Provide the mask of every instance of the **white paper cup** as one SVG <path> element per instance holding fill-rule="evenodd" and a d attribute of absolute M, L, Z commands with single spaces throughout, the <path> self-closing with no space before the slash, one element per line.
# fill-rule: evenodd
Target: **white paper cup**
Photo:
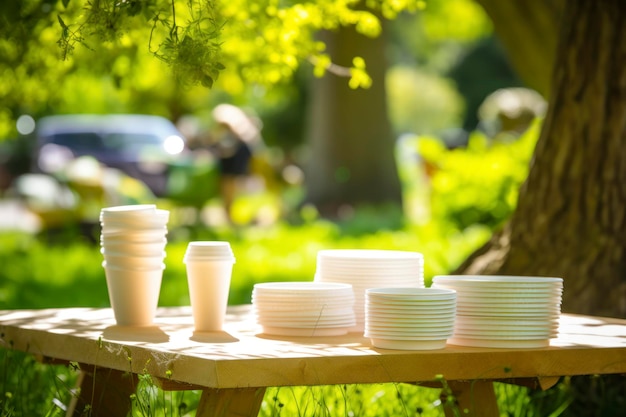
<path fill-rule="evenodd" d="M 117 219 L 140 218 L 147 215 L 150 216 L 156 214 L 157 209 L 155 204 L 139 204 L 135 205 L 125 205 L 102 208 L 100 212 L 100 220 Z"/>
<path fill-rule="evenodd" d="M 166 254 L 163 250 L 155 255 L 149 255 L 143 256 L 135 254 L 119 252 L 115 252 L 105 249 L 101 250 L 101 252 L 107 265 L 121 268 L 144 269 L 154 269 L 161 268 Z"/>
<path fill-rule="evenodd" d="M 102 245 L 100 252 L 103 254 L 107 251 L 132 255 L 143 256 L 158 256 L 164 253 L 167 242 L 166 238 L 161 240 L 162 241 L 156 242 L 137 243 L 115 240 L 111 240 Z"/>
<path fill-rule="evenodd" d="M 188 244 L 186 252 L 186 255 L 191 256 L 232 256 L 233 254 L 230 244 L 226 241 L 193 241 Z"/>
<path fill-rule="evenodd" d="M 125 231 L 119 230 L 110 232 L 102 231 L 100 238 L 101 244 L 105 245 L 111 242 L 145 243 L 154 243 L 161 242 L 167 238 L 167 228 L 162 228 L 158 230 L 133 231 L 129 230 Z"/>
<path fill-rule="evenodd" d="M 234 260 L 230 259 L 225 260 L 203 261 L 186 260 L 186 266 L 189 291 L 195 330 L 201 332 L 222 331 L 227 307 L 231 279 Z"/>
<path fill-rule="evenodd" d="M 112 217 L 101 217 L 100 222 L 103 230 L 122 229 L 131 229 L 140 228 L 138 229 L 165 227 L 169 220 L 169 211 L 165 210 L 157 210 L 153 213 L 148 212 L 141 215 L 136 215 Z"/>
<path fill-rule="evenodd" d="M 148 326 L 153 325 L 159 298 L 163 272 L 163 268 L 143 269 L 128 269 L 115 267 L 104 262 L 103 266 L 105 270 L 109 298 L 117 324 L 124 326 Z"/>

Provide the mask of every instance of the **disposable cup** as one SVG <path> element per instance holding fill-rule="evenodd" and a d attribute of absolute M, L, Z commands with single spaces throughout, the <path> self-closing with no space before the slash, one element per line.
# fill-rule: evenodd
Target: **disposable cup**
<path fill-rule="evenodd" d="M 232 256 L 233 253 L 231 248 L 229 242 L 223 241 L 195 241 L 189 243 L 187 247 L 186 254 L 188 256 Z"/>
<path fill-rule="evenodd" d="M 169 220 L 169 211 L 165 210 L 157 210 L 153 213 L 147 212 L 140 215 L 132 214 L 134 215 L 111 217 L 101 217 L 100 222 L 103 229 L 124 228 L 122 229 L 131 228 L 138 228 L 161 227 L 165 226 Z"/>
<path fill-rule="evenodd" d="M 102 208 L 100 212 L 100 220 L 112 219 L 117 218 L 117 219 L 124 218 L 135 217 L 140 218 L 147 215 L 155 215 L 157 210 L 156 205 L 152 204 L 138 204 L 136 205 L 130 205 L 114 206 L 110 207 Z"/>
<path fill-rule="evenodd" d="M 120 242 L 126 242 L 143 243 L 147 242 L 154 243 L 161 242 L 167 238 L 167 228 L 163 228 L 159 230 L 137 231 L 121 231 L 109 232 L 103 231 L 100 236 L 101 243 L 106 245 L 107 243 L 115 241 Z"/>
<path fill-rule="evenodd" d="M 114 252 L 105 249 L 101 251 L 105 260 L 109 266 L 113 266 L 122 268 L 145 269 L 161 268 L 164 259 L 167 254 L 163 251 L 155 255 L 140 256 L 142 255 Z"/>
<path fill-rule="evenodd" d="M 234 260 L 230 259 L 225 260 L 205 261 L 186 261 L 186 267 L 189 291 L 195 330 L 199 332 L 204 332 L 221 331 L 223 327 L 228 300 L 232 272 Z"/>
<path fill-rule="evenodd" d="M 235 259 L 234 256 L 225 256 L 221 257 L 213 256 L 193 256 L 185 255 L 182 262 L 186 264 L 192 262 L 228 262 L 235 263 Z"/>
<path fill-rule="evenodd" d="M 105 244 L 102 244 L 100 252 L 104 254 L 106 250 L 108 252 L 121 253 L 140 256 L 157 256 L 162 254 L 165 250 L 165 248 L 168 240 L 164 239 L 162 241 L 153 243 L 151 242 L 137 243 L 115 240 L 109 241 Z"/>
<path fill-rule="evenodd" d="M 141 269 L 129 269 L 112 266 L 104 262 L 103 265 L 105 272 L 110 303 L 114 313 L 117 325 L 126 326 L 152 326 L 156 313 L 162 280 L 163 268 Z"/>

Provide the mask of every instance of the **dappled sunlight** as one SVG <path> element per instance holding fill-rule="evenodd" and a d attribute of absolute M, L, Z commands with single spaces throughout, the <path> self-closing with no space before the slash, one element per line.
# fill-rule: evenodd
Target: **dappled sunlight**
<path fill-rule="evenodd" d="M 560 321 L 559 334 L 558 338 L 551 341 L 551 346 L 565 347 L 572 346 L 609 347 L 626 347 L 626 325 L 616 319 L 573 315 L 562 315 Z"/>
<path fill-rule="evenodd" d="M 372 348 L 369 340 L 359 333 L 315 337 L 266 335 L 257 323 L 251 305 L 229 307 L 223 332 L 195 332 L 190 306 L 158 308 L 153 325 L 142 327 L 128 327 L 116 325 L 112 310 L 87 308 L 0 311 L 0 346 L 43 356 L 141 373 L 147 372 L 156 377 L 202 386 L 218 388 L 257 386 L 307 385 L 431 381 L 441 374 L 448 380 L 522 378 L 626 372 L 626 325 L 623 320 L 571 315 L 562 315 L 559 337 L 546 348 L 480 348 L 449 345 L 443 349 L 424 351 L 389 350 Z"/>

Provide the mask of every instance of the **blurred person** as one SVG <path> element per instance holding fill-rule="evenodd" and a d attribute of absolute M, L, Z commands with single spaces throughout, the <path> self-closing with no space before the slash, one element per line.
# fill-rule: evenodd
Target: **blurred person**
<path fill-rule="evenodd" d="M 220 178 L 220 192 L 227 218 L 230 222 L 232 205 L 240 189 L 245 188 L 245 181 L 250 177 L 254 155 L 260 151 L 263 146 L 263 142 L 261 134 L 262 123 L 257 119 L 247 114 L 239 107 L 228 104 L 220 104 L 214 108 L 212 115 L 217 125 L 214 137 L 214 150 L 219 160 Z"/>
<path fill-rule="evenodd" d="M 490 137 L 494 139 L 501 139 L 516 138 L 525 132 L 532 123 L 535 118 L 539 118 L 544 116 L 547 108 L 547 103 L 543 97 L 537 92 L 527 88 L 517 87 L 499 89 L 487 96 L 478 109 L 480 123 L 478 127 Z"/>

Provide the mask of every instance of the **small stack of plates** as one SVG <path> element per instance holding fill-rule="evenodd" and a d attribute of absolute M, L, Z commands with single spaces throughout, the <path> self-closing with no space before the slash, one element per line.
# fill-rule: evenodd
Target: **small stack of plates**
<path fill-rule="evenodd" d="M 252 296 L 252 302 L 257 321 L 265 334 L 284 336 L 334 336 L 347 334 L 350 328 L 355 325 L 354 307 L 354 294 L 350 284 L 334 283 L 296 282 L 255 283 Z"/>
<path fill-rule="evenodd" d="M 318 251 L 315 282 L 330 282 L 351 284 L 354 291 L 356 324 L 351 331 L 362 332 L 364 328 L 365 311 L 364 306 L 366 289 L 384 287 L 424 287 L 423 271 L 424 267 L 424 259 L 422 253 L 407 251 L 356 249 L 336 249 Z"/>
<path fill-rule="evenodd" d="M 386 349 L 415 350 L 431 350 L 444 348 L 447 340 L 453 335 L 456 309 L 456 294 L 455 290 L 424 288 L 377 288 L 366 290 L 365 312 L 366 311 L 364 336 L 369 337 L 373 346 Z"/>
<path fill-rule="evenodd" d="M 550 339 L 557 336 L 563 287 L 562 278 L 511 276 L 468 276 L 437 276 L 433 278 L 433 288 L 453 289 L 457 291 L 457 317 L 454 336 L 447 342 L 456 345 L 497 348 L 536 348 L 548 346 Z"/>

